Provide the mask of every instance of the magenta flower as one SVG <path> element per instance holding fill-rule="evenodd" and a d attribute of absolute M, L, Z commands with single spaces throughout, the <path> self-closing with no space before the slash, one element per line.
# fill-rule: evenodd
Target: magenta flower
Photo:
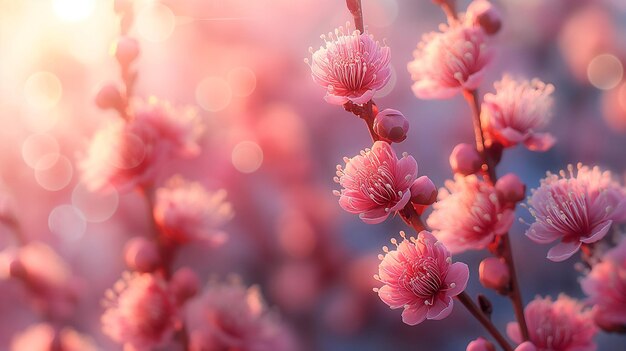
<path fill-rule="evenodd" d="M 245 288 L 237 279 L 225 283 L 211 282 L 207 287 L 203 295 L 193 300 L 187 309 L 187 315 L 186 324 L 190 334 L 190 351 L 207 351 L 230 350 L 255 351 L 293 351 L 295 347 L 291 334 L 272 312 L 267 307 L 257 287 Z"/>
<path fill-rule="evenodd" d="M 552 147 L 555 142 L 554 137 L 550 134 L 536 131 L 546 126 L 552 116 L 553 99 L 551 95 L 555 89 L 553 85 L 544 83 L 538 79 L 517 81 L 506 74 L 501 81 L 494 83 L 496 94 L 489 93 L 485 95 L 481 111 L 481 119 L 489 139 L 493 142 L 498 142 L 507 148 L 522 143 L 529 149 L 535 151 L 545 151 Z"/>
<path fill-rule="evenodd" d="M 542 180 L 539 189 L 533 189 L 532 194 L 528 202 L 530 212 L 536 220 L 525 233 L 532 240 L 538 243 L 549 243 L 560 238 L 560 243 L 550 249 L 547 258 L 556 262 L 565 260 L 574 254 L 582 244 L 589 244 L 599 241 L 606 235 L 614 221 L 622 221 L 626 219 L 626 191 L 615 182 L 608 171 L 602 172 L 598 167 L 590 168 L 578 164 L 576 174 L 572 165 L 568 166 L 569 176 L 562 170 L 559 176 L 550 173 Z"/>
<path fill-rule="evenodd" d="M 349 24 L 345 30 L 342 26 L 333 33 L 329 33 L 328 37 L 321 35 L 325 42 L 325 47 L 320 47 L 315 53 L 311 48 L 312 58 L 310 66 L 313 80 L 327 90 L 325 100 L 332 104 L 342 105 L 348 102 L 359 104 L 364 104 L 371 100 L 375 93 L 386 85 L 391 76 L 390 59 L 390 49 L 386 46 L 382 46 L 368 33 L 361 34 L 358 30 L 350 32 Z"/>
<path fill-rule="evenodd" d="M 601 262 L 594 265 L 588 275 L 580 281 L 582 289 L 588 297 L 587 301 L 594 305 L 593 311 L 596 324 L 607 331 L 626 331 L 626 240 L 622 239 L 619 245 L 605 253 Z"/>
<path fill-rule="evenodd" d="M 344 169 L 337 165 L 337 176 L 333 179 L 344 188 L 340 191 L 334 191 L 335 195 L 340 196 L 339 203 L 344 210 L 356 214 L 367 224 L 376 224 L 382 222 L 391 214 L 403 208 L 411 199 L 410 187 L 417 177 L 417 164 L 414 158 L 405 154 L 399 160 L 389 143 L 382 141 L 376 141 L 371 149 L 366 149 L 352 159 L 344 158 L 346 164 Z"/>
<path fill-rule="evenodd" d="M 135 274 L 125 274 L 122 279 L 115 284 L 114 289 L 107 291 L 106 309 L 101 319 L 103 332 L 116 341 L 123 344 L 125 350 L 146 351 L 167 343 L 180 323 L 175 302 L 163 280 L 152 274 Z"/>
<path fill-rule="evenodd" d="M 73 351 L 97 351 L 98 348 L 90 337 L 80 334 L 73 329 L 67 327 L 57 331 L 55 326 L 45 323 L 42 323 L 30 326 L 22 332 L 14 336 L 12 340 L 10 350 L 13 351 L 45 351 L 50 350 Z"/>
<path fill-rule="evenodd" d="M 132 120 L 128 122 L 117 121 L 106 126 L 95 134 L 87 153 L 80 166 L 83 172 L 83 181 L 93 190 L 101 190 L 111 184 L 120 190 L 129 190 L 136 186 L 141 186 L 154 182 L 159 170 L 174 157 L 190 157 L 199 153 L 199 148 L 197 140 L 202 132 L 202 127 L 196 111 L 190 108 L 184 109 L 175 109 L 167 103 L 152 98 L 145 102 L 137 102 L 133 105 Z"/>
<path fill-rule="evenodd" d="M 225 201 L 226 191 L 222 189 L 212 193 L 208 192 L 200 183 L 186 181 L 179 176 L 175 176 L 167 182 L 166 186 L 156 190 L 156 200 L 153 212 L 155 220 L 167 238 L 179 243 L 186 243 L 192 240 L 206 241 L 213 244 L 221 244 L 226 238 L 226 234 L 217 228 L 233 217 L 232 205 Z"/>
<path fill-rule="evenodd" d="M 576 300 L 561 294 L 555 302 L 549 297 L 545 298 L 537 297 L 526 306 L 524 313 L 530 336 L 530 340 L 535 346 L 537 351 L 595 351 L 597 347 L 593 340 L 598 330 L 593 323 L 591 311 L 583 309 L 583 305 Z M 507 326 L 507 335 L 518 344 L 523 341 L 518 322 L 510 322 Z"/>
<path fill-rule="evenodd" d="M 433 229 L 433 233 L 453 254 L 463 252 L 467 250 L 478 250 L 486 248 L 497 236 L 505 234 L 510 228 L 514 220 L 514 212 L 499 202 L 496 190 L 493 186 L 480 180 L 475 175 L 465 176 L 456 176 L 454 181 L 446 181 L 446 188 L 441 188 L 439 192 L 439 201 L 433 204 L 433 211 L 427 219 L 428 225 Z"/>
<path fill-rule="evenodd" d="M 413 54 L 415 59 L 407 64 L 408 70 L 414 82 L 412 89 L 417 97 L 423 99 L 442 99 L 451 97 L 463 89 L 473 90 L 477 88 L 481 83 L 486 65 L 492 60 L 492 54 L 486 43 L 486 33 L 479 27 L 456 24 L 451 26 L 442 26 L 442 31 L 425 34 Z"/>
<path fill-rule="evenodd" d="M 399 244 L 394 238 L 391 242 L 397 247 L 393 251 L 384 246 L 385 256 L 379 256 L 382 260 L 379 266 L 379 273 L 375 278 L 384 284 L 381 288 L 375 289 L 383 302 L 393 309 L 404 308 L 402 315 L 403 322 L 409 325 L 415 325 L 422 322 L 426 319 L 439 320 L 445 318 L 451 313 L 453 305 L 452 297 L 459 295 L 465 289 L 469 276 L 468 265 L 458 262 L 453 264 L 450 254 L 446 247 L 429 232 L 421 231 L 416 239 L 412 237 L 407 239 L 404 233 L 400 233 L 402 240 Z"/>

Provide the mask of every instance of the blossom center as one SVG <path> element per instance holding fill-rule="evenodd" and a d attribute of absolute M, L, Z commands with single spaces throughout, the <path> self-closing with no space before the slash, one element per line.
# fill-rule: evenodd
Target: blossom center
<path fill-rule="evenodd" d="M 407 266 L 400 278 L 400 284 L 406 289 L 410 291 L 418 297 L 425 300 L 427 304 L 433 304 L 434 297 L 442 288 L 444 284 L 437 260 L 433 257 L 423 257 Z"/>

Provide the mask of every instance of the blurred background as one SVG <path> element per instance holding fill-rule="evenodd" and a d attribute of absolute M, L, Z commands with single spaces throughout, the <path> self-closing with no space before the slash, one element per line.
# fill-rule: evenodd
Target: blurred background
<path fill-rule="evenodd" d="M 207 127 L 199 158 L 173 163 L 170 171 L 203 183 L 209 190 L 226 188 L 236 216 L 226 227 L 230 239 L 218 249 L 189 246 L 180 251 L 175 266 L 191 265 L 204 280 L 236 272 L 248 285 L 258 284 L 269 304 L 277 309 L 298 338 L 303 350 L 463 350 L 469 341 L 486 333 L 459 304 L 449 319 L 409 327 L 372 292 L 380 248 L 405 227 L 400 218 L 369 226 L 341 209 L 332 193 L 335 164 L 372 144 L 362 121 L 323 100 L 324 90 L 312 82 L 304 57 L 324 42 L 319 37 L 352 19 L 342 0 L 192 0 L 136 1 L 137 18 L 130 34 L 140 40 L 139 76 L 135 95 L 146 98 L 153 95 L 177 105 L 197 105 Z M 92 337 L 102 350 L 122 350 L 100 331 L 101 299 L 125 269 L 121 251 L 127 239 L 148 230 L 144 203 L 136 193 L 93 194 L 81 183 L 78 163 L 95 131 L 118 116 L 94 106 L 94 96 L 101 83 L 119 79 L 118 66 L 110 54 L 111 43 L 119 34 L 119 22 L 110 0 L 0 0 L 0 145 L 0 193 L 14 210 L 26 238 L 50 244 L 70 265 L 74 274 L 84 280 L 77 310 L 67 324 Z M 506 72 L 529 78 L 537 77 L 556 86 L 556 112 L 548 130 L 557 137 L 557 145 L 547 153 L 532 153 L 520 147 L 506 152 L 498 173 L 515 172 L 533 189 L 547 170 L 557 171 L 576 161 L 611 169 L 623 182 L 626 172 L 626 81 L 623 76 L 626 57 L 626 2 L 619 0 L 493 0 L 503 13 L 503 29 L 492 41 L 499 55 L 488 71 L 480 92 L 494 92 L 492 84 Z M 420 175 L 428 175 L 439 186 L 452 176 L 447 158 L 456 143 L 473 141 L 469 111 L 461 97 L 437 101 L 420 101 L 412 95 L 406 65 L 422 35 L 446 19 L 430 0 L 363 0 L 365 22 L 371 34 L 391 47 L 394 74 L 389 86 L 375 98 L 380 107 L 402 110 L 411 123 L 408 140 L 394 146 L 397 152 L 408 152 L 418 160 Z M 525 302 L 538 294 L 556 296 L 562 291 L 574 297 L 583 297 L 572 262 L 552 263 L 545 258 L 548 247 L 535 245 L 523 235 L 526 225 L 517 222 L 511 233 Z M 13 337 L 42 318 L 30 308 L 25 288 L 16 281 L 0 280 L 0 350 L 8 349 Z M 478 252 L 455 257 L 471 266 L 469 294 L 485 293 L 494 303 L 494 321 L 502 328 L 514 318 L 508 300 L 482 288 L 477 280 L 478 264 L 488 253 Z M 0 227 L 0 250 L 14 243 L 10 230 Z M 617 336 L 600 335 L 600 350 L 624 341 Z M 526 209 L 519 208 L 517 216 L 530 220 Z M 460 10 L 469 2 L 459 1 Z"/>

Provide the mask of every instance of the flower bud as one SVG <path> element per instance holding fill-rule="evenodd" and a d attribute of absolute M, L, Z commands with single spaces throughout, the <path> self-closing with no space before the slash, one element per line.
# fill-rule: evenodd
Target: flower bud
<path fill-rule="evenodd" d="M 482 285 L 487 288 L 493 289 L 503 294 L 508 291 L 510 283 L 510 275 L 508 267 L 501 259 L 494 257 L 490 257 L 481 261 L 479 268 L 479 279 Z"/>
<path fill-rule="evenodd" d="M 152 272 L 160 266 L 161 262 L 161 258 L 159 254 L 159 251 L 155 243 L 145 238 L 140 237 L 136 237 L 129 240 L 126 245 L 124 250 L 125 252 L 125 262 L 129 268 L 139 272 Z"/>
<path fill-rule="evenodd" d="M 107 83 L 101 87 L 97 94 L 95 98 L 95 102 L 98 107 L 102 109 L 114 109 L 120 111 L 124 108 L 124 104 L 122 95 L 117 87 L 114 83 Z"/>
<path fill-rule="evenodd" d="M 191 269 L 187 267 L 183 267 L 175 272 L 171 279 L 170 288 L 172 293 L 175 297 L 178 303 L 181 304 L 187 300 L 195 295 L 199 290 L 200 283 L 198 278 L 196 274 Z"/>
<path fill-rule="evenodd" d="M 126 36 L 120 36 L 117 40 L 113 48 L 113 52 L 117 60 L 121 66 L 126 67 L 130 65 L 139 55 L 140 51 L 138 42 L 136 39 Z"/>
<path fill-rule="evenodd" d="M 406 139 L 409 126 L 409 122 L 401 112 L 393 109 L 385 109 L 377 114 L 374 120 L 373 125 L 374 130 L 381 139 L 390 143 L 394 142 L 399 143 Z"/>
<path fill-rule="evenodd" d="M 410 188 L 411 198 L 411 202 L 416 205 L 422 205 L 427 206 L 433 204 L 436 200 L 438 192 L 436 187 L 432 181 L 426 176 L 421 176 L 414 181 Z"/>
<path fill-rule="evenodd" d="M 534 344 L 529 341 L 526 341 L 517 346 L 514 351 L 537 351 L 537 349 Z"/>
<path fill-rule="evenodd" d="M 487 340 L 481 337 L 480 337 L 475 340 L 471 341 L 467 346 L 466 351 L 496 351 L 496 350 L 493 344 Z"/>
<path fill-rule="evenodd" d="M 509 173 L 498 179 L 495 185 L 496 190 L 501 203 L 505 203 L 514 204 L 524 199 L 526 187 L 524 183 L 523 183 L 518 176 L 512 173 Z"/>
<path fill-rule="evenodd" d="M 479 171 L 482 166 L 482 160 L 481 156 L 474 146 L 466 143 L 461 143 L 454 147 L 449 159 L 452 170 L 456 173 L 464 175 L 470 175 Z"/>
<path fill-rule="evenodd" d="M 476 0 L 469 4 L 467 9 L 466 16 L 467 21 L 475 25 L 482 27 L 485 32 L 490 35 L 494 35 L 500 30 L 502 22 L 501 21 L 501 14 L 488 0 Z"/>

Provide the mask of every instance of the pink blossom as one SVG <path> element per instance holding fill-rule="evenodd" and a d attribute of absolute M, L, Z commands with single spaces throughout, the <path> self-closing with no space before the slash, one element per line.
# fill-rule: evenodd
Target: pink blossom
<path fill-rule="evenodd" d="M 457 23 L 449 27 L 442 25 L 441 32 L 432 32 L 424 35 L 413 54 L 415 59 L 408 64 L 408 70 L 414 82 L 412 89 L 417 97 L 423 99 L 441 99 L 451 97 L 463 89 L 473 90 L 477 88 L 481 83 L 486 65 L 492 60 L 492 54 L 486 43 L 486 34 L 480 27 L 466 26 Z"/>
<path fill-rule="evenodd" d="M 560 238 L 560 243 L 550 249 L 548 253 L 548 258 L 553 261 L 562 261 L 570 257 L 579 249 L 582 244 L 590 244 L 600 240 L 606 235 L 614 221 L 622 221 L 626 219 L 626 191 L 613 180 L 609 171 L 602 172 L 598 167 L 590 168 L 579 164 L 575 173 L 573 165 L 568 167 L 569 175 L 564 171 L 560 171 L 560 176 L 548 172 L 547 176 L 542 180 L 539 188 L 532 191 L 528 204 L 535 221 L 525 233 L 532 240 L 538 243 L 550 243 Z"/>
<path fill-rule="evenodd" d="M 622 331 L 626 330 L 626 283 L 626 240 L 623 239 L 618 246 L 610 250 L 602 257 L 602 261 L 594 265 L 588 275 L 581 280 L 581 286 L 586 295 L 588 295 L 588 302 L 594 304 L 594 318 L 598 326 L 609 331 Z"/>
<path fill-rule="evenodd" d="M 591 312 L 583 309 L 583 305 L 576 300 L 561 294 L 555 302 L 549 297 L 545 298 L 537 297 L 526 306 L 524 313 L 530 336 L 530 340 L 535 346 L 537 351 L 595 351 L 597 347 L 593 339 L 598 331 L 593 322 Z M 520 344 L 523 340 L 518 322 L 510 322 L 507 326 L 507 334 L 514 341 Z"/>
<path fill-rule="evenodd" d="M 200 183 L 187 181 L 178 175 L 167 181 L 166 186 L 156 190 L 156 201 L 153 212 L 155 220 L 166 237 L 179 243 L 184 243 L 194 240 L 203 240 L 215 244 L 223 243 L 227 235 L 217 228 L 233 217 L 232 205 L 225 201 L 226 191 L 221 189 L 215 192 L 208 192 Z"/>
<path fill-rule="evenodd" d="M 384 246 L 385 256 L 379 255 L 382 261 L 379 266 L 379 273 L 375 278 L 384 284 L 381 288 L 375 289 L 383 302 L 393 309 L 404 308 L 402 315 L 403 322 L 409 325 L 415 325 L 422 322 L 426 319 L 439 320 L 445 318 L 451 313 L 453 305 L 452 297 L 459 295 L 465 289 L 469 276 L 469 271 L 467 265 L 459 262 L 453 264 L 449 252 L 443 244 L 427 231 L 421 231 L 416 239 L 412 237 L 408 239 L 401 231 L 402 240 L 399 244 L 394 238 L 390 241 L 396 246 L 396 250 L 390 250 Z"/>
<path fill-rule="evenodd" d="M 245 288 L 236 278 L 225 283 L 211 282 L 207 287 L 202 295 L 192 301 L 187 309 L 187 324 L 190 334 L 190 351 L 213 351 L 230 350 L 253 351 L 286 351 L 295 349 L 291 335 L 274 314 L 267 307 L 257 287 Z"/>
<path fill-rule="evenodd" d="M 175 109 L 168 103 L 152 98 L 145 102 L 140 101 L 133 103 L 130 122 L 124 122 L 119 120 L 109 124 L 95 133 L 86 156 L 81 162 L 80 166 L 83 172 L 83 180 L 91 190 L 102 190 L 111 184 L 120 190 L 129 190 L 136 186 L 141 186 L 153 183 L 160 169 L 170 160 L 174 157 L 190 157 L 199 153 L 198 138 L 203 131 L 196 111 L 190 108 L 180 109 Z"/>
<path fill-rule="evenodd" d="M 333 179 L 344 188 L 340 191 L 334 191 L 335 195 L 340 196 L 339 203 L 344 210 L 356 214 L 367 224 L 376 224 L 382 222 L 391 214 L 402 209 L 411 199 L 410 187 L 417 177 L 417 164 L 414 158 L 405 154 L 399 160 L 389 143 L 382 141 L 376 141 L 370 149 L 366 149 L 352 159 L 344 158 L 346 164 L 345 169 L 337 165 L 337 176 Z"/>
<path fill-rule="evenodd" d="M 106 310 L 101 318 L 103 332 L 119 343 L 124 344 L 125 350 L 150 350 L 154 347 L 167 343 L 178 326 L 179 320 L 175 302 L 163 280 L 155 275 L 151 274 L 126 274 L 115 285 L 113 290 L 107 291 Z"/>
<path fill-rule="evenodd" d="M 507 148 L 522 143 L 529 149 L 535 151 L 545 151 L 552 147 L 555 142 L 554 137 L 548 133 L 536 132 L 547 125 L 552 116 L 553 99 L 551 95 L 555 89 L 553 85 L 544 83 L 538 79 L 517 81 L 506 74 L 501 81 L 494 83 L 496 94 L 489 93 L 485 95 L 481 111 L 481 119 L 486 131 L 487 135 L 491 142 L 498 142 Z"/>
<path fill-rule="evenodd" d="M 433 230 L 434 235 L 454 254 L 469 250 L 478 250 L 486 248 L 498 235 L 506 234 L 514 220 L 514 212 L 510 209 L 499 203 L 496 189 L 488 183 L 481 181 L 474 175 L 464 177 L 456 176 L 454 181 L 446 181 L 446 188 L 441 188 L 439 192 L 439 201 L 433 204 L 433 211 L 427 219 L 427 223 Z"/>
<path fill-rule="evenodd" d="M 91 338 L 81 334 L 70 328 L 64 328 L 57 331 L 52 325 L 45 323 L 29 326 L 25 331 L 16 335 L 12 340 L 10 350 L 13 351 L 48 351 L 52 350 L 71 351 L 97 351 L 98 349 Z"/>
<path fill-rule="evenodd" d="M 312 73 L 312 77 L 315 82 L 327 89 L 325 100 L 332 104 L 342 105 L 348 102 L 359 104 L 364 104 L 371 100 L 375 93 L 386 85 L 391 76 L 390 59 L 390 49 L 386 46 L 382 46 L 368 33 L 361 34 L 358 30 L 350 32 L 349 23 L 344 30 L 342 26 L 333 33 L 329 33 L 327 37 L 322 35 L 325 45 L 314 52 L 311 48 L 312 58 L 310 66 Z"/>

